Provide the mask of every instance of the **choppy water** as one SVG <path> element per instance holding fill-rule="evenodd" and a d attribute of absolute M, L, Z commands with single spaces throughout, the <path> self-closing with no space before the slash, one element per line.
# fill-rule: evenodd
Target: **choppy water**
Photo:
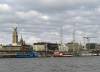
<path fill-rule="evenodd" d="M 0 59 L 0 72 L 100 72 L 100 57 L 72 57 L 68 58 L 34 58 L 36 59 L 32 58 L 22 58 L 20 59 L 21 58 L 17 59 L 13 58 L 5 59 Z"/>

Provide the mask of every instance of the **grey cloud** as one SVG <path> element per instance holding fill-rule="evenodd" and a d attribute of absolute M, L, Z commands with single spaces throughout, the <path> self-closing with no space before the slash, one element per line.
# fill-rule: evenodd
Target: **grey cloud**
<path fill-rule="evenodd" d="M 54 0 L 54 2 L 53 3 L 49 1 L 47 5 L 45 2 L 45 0 L 43 0 L 44 2 L 41 2 L 42 0 L 3 0 L 5 1 L 0 2 L 0 3 L 9 5 L 12 9 L 11 11 L 0 12 L 0 31 L 2 34 L 1 38 L 3 38 L 2 42 L 5 42 L 5 39 L 7 39 L 7 43 L 8 42 L 11 40 L 11 36 L 10 38 L 14 26 L 17 26 L 18 28 L 19 36 L 22 32 L 22 34 L 25 40 L 32 43 L 32 40 L 35 39 L 39 40 L 55 42 L 60 40 L 60 38 L 59 36 L 61 27 L 63 27 L 64 42 L 65 41 L 72 40 L 73 25 L 76 24 L 75 26 L 76 32 L 76 37 L 77 39 L 81 39 L 80 35 L 82 34 L 80 33 L 85 33 L 90 35 L 91 36 L 95 35 L 98 36 L 99 36 L 99 30 L 100 26 L 99 23 L 100 19 L 99 0 L 83 0 L 85 1 L 79 0 L 63 0 L 61 3 L 61 0 L 58 1 Z M 29 36 L 31 38 L 28 40 Z M 6 37 L 6 33 L 8 36 Z M 54 5 L 52 4 L 54 3 Z M 5 37 L 3 37 L 4 35 Z"/>
<path fill-rule="evenodd" d="M 41 11 L 47 13 L 49 13 L 50 11 L 50 13 L 59 11 L 59 12 L 64 10 L 73 9 L 78 9 L 84 6 L 85 6 L 86 9 L 94 8 L 95 6 L 99 5 L 100 0 L 99 2 L 99 0 L 7 0 L 3 2 L 6 2 L 14 7 L 18 10 L 22 10 L 20 11 L 24 10 L 25 11 L 33 9 L 36 10 Z"/>

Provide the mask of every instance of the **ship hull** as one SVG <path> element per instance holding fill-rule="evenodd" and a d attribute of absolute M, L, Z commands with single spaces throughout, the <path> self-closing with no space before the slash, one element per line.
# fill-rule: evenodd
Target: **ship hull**
<path fill-rule="evenodd" d="M 19 52 L 16 54 L 16 58 L 37 58 L 38 56 L 39 55 L 35 52 Z"/>
<path fill-rule="evenodd" d="M 39 55 L 35 52 L 17 52 L 13 53 L 4 53 L 0 54 L 0 58 L 37 58 L 38 56 Z"/>
<path fill-rule="evenodd" d="M 73 57 L 73 55 L 71 54 L 66 54 L 63 52 L 55 51 L 57 52 L 54 52 L 53 56 L 56 57 Z"/>

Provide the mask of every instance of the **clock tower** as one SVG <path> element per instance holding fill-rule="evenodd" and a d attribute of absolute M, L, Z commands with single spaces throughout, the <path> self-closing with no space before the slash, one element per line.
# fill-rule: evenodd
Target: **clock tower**
<path fill-rule="evenodd" d="M 13 45 L 17 45 L 18 43 L 18 38 L 17 27 L 15 27 L 13 32 L 12 39 L 12 43 Z"/>

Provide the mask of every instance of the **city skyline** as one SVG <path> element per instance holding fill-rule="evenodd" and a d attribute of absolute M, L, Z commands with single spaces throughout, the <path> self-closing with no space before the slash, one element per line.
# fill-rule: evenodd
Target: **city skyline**
<path fill-rule="evenodd" d="M 83 0 L 85 1 L 79 0 L 62 0 L 64 1 L 58 0 L 22 0 L 24 1 L 16 0 L 2 0 L 4 1 L 0 1 L 0 43 L 10 43 L 12 35 L 13 27 L 18 27 L 18 30 L 19 36 L 23 35 L 24 40 L 26 40 L 26 42 L 31 43 L 38 41 L 43 41 L 58 42 L 60 39 L 60 30 L 62 26 L 63 28 L 63 38 L 64 42 L 68 42 L 72 41 L 72 33 L 75 26 L 76 34 L 76 40 L 78 41 L 82 41 L 84 36 L 97 37 L 95 40 L 96 42 L 100 43 L 100 30 L 99 32 L 100 24 L 100 20 L 99 22 L 100 16 L 100 1 L 98 0 Z"/>

